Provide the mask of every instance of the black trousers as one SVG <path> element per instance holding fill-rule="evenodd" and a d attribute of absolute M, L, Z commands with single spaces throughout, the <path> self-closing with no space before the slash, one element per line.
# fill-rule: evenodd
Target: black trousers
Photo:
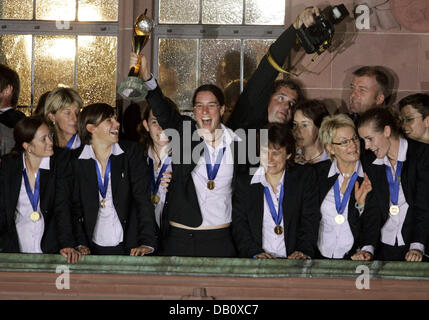
<path fill-rule="evenodd" d="M 209 230 L 188 230 L 170 226 L 170 229 L 166 237 L 163 242 L 162 249 L 160 255 L 167 256 L 179 256 L 202 257 L 236 257 L 237 254 L 232 237 L 230 227 L 221 229 Z"/>
<path fill-rule="evenodd" d="M 408 251 L 409 245 L 399 246 L 396 243 L 395 246 L 391 246 L 380 242 L 378 247 L 375 252 L 375 255 L 374 260 L 389 261 L 405 261 L 405 256 Z"/>
<path fill-rule="evenodd" d="M 91 254 L 98 255 L 129 255 L 129 249 L 127 253 L 127 251 L 123 243 L 123 242 L 116 246 L 100 246 L 93 242 L 92 241 L 91 248 Z"/>

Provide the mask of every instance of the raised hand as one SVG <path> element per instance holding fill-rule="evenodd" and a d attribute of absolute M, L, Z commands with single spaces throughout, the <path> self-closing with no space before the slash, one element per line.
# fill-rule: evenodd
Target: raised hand
<path fill-rule="evenodd" d="M 364 179 L 361 184 L 360 187 L 358 181 L 355 182 L 355 186 L 354 190 L 355 198 L 359 206 L 363 206 L 365 203 L 366 197 L 371 190 L 372 192 L 372 187 L 371 182 L 366 173 L 364 173 Z"/>

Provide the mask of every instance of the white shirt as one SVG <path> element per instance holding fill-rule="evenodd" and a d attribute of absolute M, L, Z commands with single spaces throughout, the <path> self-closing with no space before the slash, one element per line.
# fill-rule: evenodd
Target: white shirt
<path fill-rule="evenodd" d="M 109 173 L 109 180 L 105 200 L 105 208 L 99 207 L 99 209 L 96 224 L 94 229 L 92 241 L 100 246 L 116 246 L 123 241 L 123 229 L 113 203 L 113 200 L 111 184 L 111 173 Z M 93 149 L 91 145 L 85 145 L 78 159 L 94 159 L 100 172 L 102 180 L 104 184 L 104 176 L 102 173 L 102 167 L 96 157 Z M 123 151 L 117 142 L 111 147 L 111 155 L 119 155 L 123 153 Z M 99 191 L 99 202 L 103 199 Z"/>
<path fill-rule="evenodd" d="M 31 213 L 34 211 L 26 191 L 24 179 L 22 174 L 20 193 L 19 194 L 17 206 L 15 212 L 15 222 L 20 250 L 23 253 L 42 253 L 41 246 L 41 242 L 43 235 L 45 225 L 43 215 L 41 214 L 40 203 L 40 196 L 37 206 L 37 211 L 40 215 L 40 219 L 37 221 L 32 221 L 30 217 Z M 50 170 L 50 157 L 44 157 L 40 164 L 39 169 Z M 24 168 L 26 171 L 25 156 L 23 155 L 22 159 Z"/>
<path fill-rule="evenodd" d="M 270 253 L 272 255 L 278 257 L 287 257 L 287 253 L 285 241 L 285 237 L 284 233 L 278 235 L 273 231 L 276 225 L 271 214 L 267 200 L 264 192 L 264 212 L 263 216 L 262 239 L 262 245 L 264 252 Z M 251 181 L 251 184 L 261 183 L 264 187 L 268 187 L 277 214 L 279 213 L 280 197 L 280 193 L 284 178 L 284 170 L 282 177 L 276 187 L 277 191 L 276 194 L 273 190 L 271 184 L 266 181 L 265 170 L 262 166 L 257 169 Z M 284 218 L 279 225 L 284 229 Z M 284 210 L 283 215 L 287 214 Z"/>
<path fill-rule="evenodd" d="M 338 214 L 335 203 L 334 187 L 332 186 L 322 203 L 320 208 L 322 217 L 319 228 L 318 241 L 317 243 L 319 250 L 323 256 L 329 258 L 342 259 L 350 250 L 353 246 L 354 242 L 354 238 L 348 221 L 348 210 L 350 197 L 342 214 L 346 221 L 342 224 L 337 224 L 334 217 Z M 344 180 L 344 178 L 337 166 L 337 161 L 334 159 L 329 170 L 328 177 L 331 177 L 339 173 L 337 180 L 340 188 Z M 357 161 L 354 171 L 360 177 L 364 176 L 363 170 L 360 161 Z M 340 199 L 342 200 L 344 195 L 340 192 Z"/>
<path fill-rule="evenodd" d="M 165 188 L 161 184 L 158 189 L 157 195 L 159 196 L 160 200 L 155 206 L 155 216 L 158 226 L 160 226 L 160 221 L 163 209 L 165 202 L 167 192 Z M 163 164 L 164 164 L 166 159 L 169 155 L 168 152 L 161 160 L 161 164 L 157 169 L 156 171 L 154 168 L 154 172 L 155 182 L 157 179 L 159 174 Z M 148 152 L 148 156 L 155 162 L 151 146 L 150 148 L 149 146 Z M 171 161 L 170 163 L 166 169 L 165 172 L 172 172 L 172 168 Z"/>
<path fill-rule="evenodd" d="M 81 141 L 78 134 L 75 134 L 75 138 L 70 148 L 70 150 L 73 150 L 79 148 L 81 145 Z"/>
<path fill-rule="evenodd" d="M 210 157 L 212 165 L 215 164 L 218 153 L 225 147 L 225 151 L 215 179 L 215 187 L 212 191 L 207 188 L 208 179 L 205 158 L 203 153 L 194 169 L 191 173 L 195 187 L 201 213 L 203 220 L 201 226 L 219 226 L 227 223 L 231 223 L 232 219 L 232 182 L 234 167 L 234 160 L 231 148 L 231 143 L 240 139 L 228 128 L 221 124 L 223 131 L 219 145 L 214 148 L 210 145 L 206 144 Z"/>
<path fill-rule="evenodd" d="M 405 245 L 402 235 L 402 229 L 407 213 L 409 206 L 406 201 L 402 186 L 402 183 L 400 179 L 399 195 L 398 198 L 398 203 L 400 210 L 398 215 L 394 216 L 389 213 L 389 217 L 384 225 L 381 230 L 381 242 L 394 247 L 397 239 L 398 246 L 402 246 Z M 408 143 L 406 139 L 400 137 L 400 141 L 397 160 L 393 170 L 389 161 L 387 155 L 383 158 L 374 160 L 373 164 L 380 165 L 385 165 L 391 170 L 393 179 L 395 179 L 395 175 L 398 161 L 406 162 L 406 155 L 408 147 Z M 410 249 L 416 249 L 424 252 L 424 245 L 416 242 L 410 244 Z"/>

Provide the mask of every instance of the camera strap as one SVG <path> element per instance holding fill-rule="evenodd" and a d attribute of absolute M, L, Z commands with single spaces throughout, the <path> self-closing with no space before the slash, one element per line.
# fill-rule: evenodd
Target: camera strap
<path fill-rule="evenodd" d="M 304 68 L 304 70 L 297 74 L 290 71 L 288 71 L 279 66 L 272 56 L 269 50 L 268 50 L 266 55 L 267 57 L 268 62 L 270 63 L 273 68 L 279 72 L 286 74 L 292 75 L 296 77 L 299 77 L 304 71 L 308 71 L 307 68 L 310 64 L 314 62 L 319 55 L 318 53 L 315 54 L 311 60 Z"/>

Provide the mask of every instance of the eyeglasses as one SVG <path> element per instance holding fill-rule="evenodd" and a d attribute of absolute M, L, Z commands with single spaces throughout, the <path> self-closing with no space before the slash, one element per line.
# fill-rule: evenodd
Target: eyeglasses
<path fill-rule="evenodd" d="M 200 110 L 204 107 L 206 107 L 210 109 L 214 109 L 218 107 L 220 105 L 217 103 L 211 103 L 205 104 L 205 105 L 201 103 L 198 103 L 194 105 L 194 109 L 195 108 L 199 110 Z"/>
<path fill-rule="evenodd" d="M 344 147 L 348 146 L 349 143 L 355 143 L 359 141 L 359 137 L 355 135 L 353 138 L 349 139 L 345 139 L 340 142 L 332 142 L 333 145 L 338 145 L 342 147 Z"/>

